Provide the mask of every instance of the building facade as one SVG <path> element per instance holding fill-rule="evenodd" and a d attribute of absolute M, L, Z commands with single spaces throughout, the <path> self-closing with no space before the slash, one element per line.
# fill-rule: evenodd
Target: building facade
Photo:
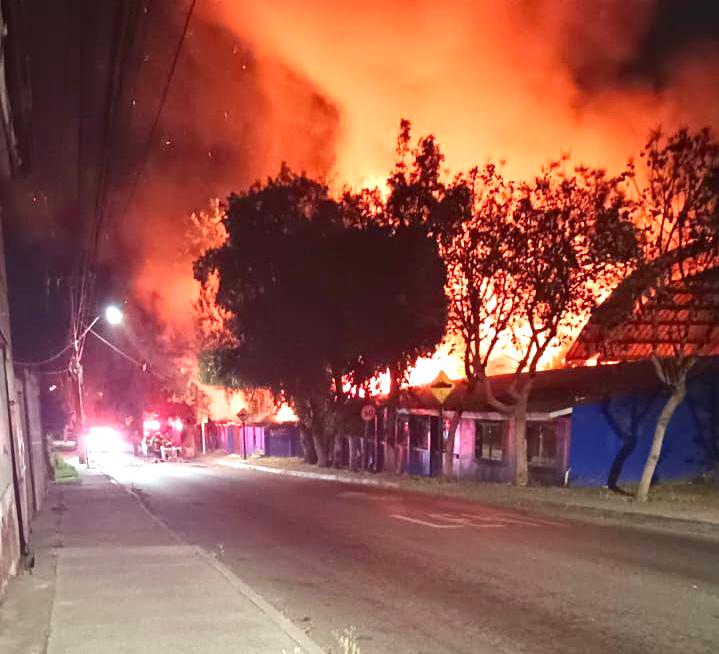
<path fill-rule="evenodd" d="M 636 482 L 640 477 L 648 454 L 657 420 L 667 394 L 649 360 L 621 364 L 545 371 L 537 373 L 528 405 L 526 436 L 530 483 L 555 485 L 614 486 L 620 482 Z M 448 473 L 460 479 L 505 483 L 511 483 L 514 479 L 516 459 L 513 419 L 493 410 L 480 390 L 468 398 L 463 382 L 458 382 L 442 408 L 427 387 L 407 389 L 400 399 L 396 442 L 384 442 L 383 434 L 378 435 L 386 469 L 413 475 L 432 476 Z M 692 480 L 719 467 L 719 358 L 706 358 L 697 364 L 689 379 L 687 396 L 669 423 L 664 449 L 657 468 L 656 480 Z M 462 410 L 455 437 L 451 470 L 447 469 L 445 453 L 450 423 L 461 406 Z M 500 395 L 508 380 L 499 376 L 493 380 Z"/>
<path fill-rule="evenodd" d="M 30 521 L 36 502 L 36 496 L 32 488 L 31 450 L 23 430 L 24 398 L 18 395 L 17 381 L 12 359 L 4 241 L 2 234 L 2 205 L 0 205 L 0 596 L 10 576 L 16 572 L 24 554 L 29 552 Z M 22 43 L 22 22 L 23 4 L 18 0 L 7 0 L 0 5 L 0 121 L 2 129 L 0 133 L 0 188 L 3 200 L 8 187 L 24 168 L 23 151 L 25 119 L 29 114 L 30 94 Z M 38 409 L 32 408 L 33 426 L 28 423 L 27 434 L 34 428 L 37 434 Z"/>

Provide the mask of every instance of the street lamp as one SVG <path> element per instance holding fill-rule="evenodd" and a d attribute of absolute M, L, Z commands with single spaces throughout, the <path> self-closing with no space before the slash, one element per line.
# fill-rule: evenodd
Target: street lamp
<path fill-rule="evenodd" d="M 73 339 L 73 356 L 69 365 L 69 369 L 71 373 L 75 378 L 77 383 L 78 410 L 80 426 L 80 437 L 83 441 L 83 445 L 80 456 L 84 458 L 84 462 L 88 468 L 90 467 L 87 440 L 85 433 L 84 399 L 83 386 L 83 369 L 81 361 L 83 351 L 82 344 L 85 337 L 92 329 L 97 322 L 101 319 L 102 314 L 98 314 L 79 336 Z M 123 313 L 119 308 L 113 305 L 109 305 L 104 312 L 105 320 L 111 325 L 117 325 L 121 323 L 123 319 Z"/>
<path fill-rule="evenodd" d="M 117 325 L 122 322 L 124 317 L 122 311 L 117 307 L 113 305 L 109 305 L 105 311 L 105 318 L 108 323 L 112 325 Z"/>

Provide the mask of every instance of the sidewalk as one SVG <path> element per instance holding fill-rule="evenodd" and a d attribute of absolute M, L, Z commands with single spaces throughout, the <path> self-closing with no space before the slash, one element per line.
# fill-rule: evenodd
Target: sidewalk
<path fill-rule="evenodd" d="M 82 472 L 80 483 L 54 484 L 33 529 L 37 564 L 33 574 L 24 574 L 11 581 L 6 599 L 0 607 L 0 651 L 4 654 L 61 654 L 164 653 L 232 653 L 293 654 L 297 651 L 319 654 L 322 650 L 209 554 L 183 542 L 145 509 L 138 499 L 97 471 Z"/>
<path fill-rule="evenodd" d="M 211 455 L 204 458 L 206 464 L 235 468 L 251 468 L 262 472 L 425 493 L 437 496 L 453 497 L 490 504 L 530 508 L 554 515 L 572 515 L 576 517 L 635 524 L 674 530 L 686 529 L 696 533 L 719 535 L 719 487 L 711 484 L 672 483 L 662 484 L 653 489 L 648 503 L 637 503 L 633 498 L 610 491 L 606 488 L 554 487 L 533 487 L 519 488 L 507 484 L 454 480 L 436 477 L 417 477 L 401 476 L 391 473 L 351 472 L 347 470 L 323 469 L 304 463 L 301 459 L 266 457 L 244 461 L 239 455 Z"/>

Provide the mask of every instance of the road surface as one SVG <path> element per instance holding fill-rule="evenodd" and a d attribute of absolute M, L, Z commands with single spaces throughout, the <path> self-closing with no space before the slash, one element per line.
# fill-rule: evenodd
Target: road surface
<path fill-rule="evenodd" d="M 607 653 L 690 653 L 719 651 L 719 541 L 705 536 L 675 534 L 640 528 L 599 525 L 411 493 L 189 464 L 145 464 L 112 471 L 119 480 L 135 488 L 149 509 L 186 540 L 211 552 L 327 648 L 336 643 L 332 633 L 353 624 L 358 629 L 362 654 Z"/>

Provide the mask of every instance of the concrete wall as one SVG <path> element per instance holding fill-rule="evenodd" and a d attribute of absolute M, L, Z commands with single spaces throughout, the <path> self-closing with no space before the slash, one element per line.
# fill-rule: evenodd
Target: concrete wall
<path fill-rule="evenodd" d="M 11 416 L 15 416 L 15 403 L 14 373 L 10 360 L 10 327 L 4 253 L 4 243 L 2 239 L 2 226 L 0 222 L 0 595 L 3 591 L 9 578 L 17 569 L 20 553 L 19 535 L 22 528 L 24 534 L 29 532 L 26 513 L 23 513 L 23 522 L 19 524 L 13 469 L 13 452 L 17 455 L 16 474 L 22 478 L 24 474 L 24 449 L 22 441 L 18 441 L 15 437 Z M 19 492 L 21 506 L 27 508 L 27 494 L 23 485 Z"/>
<path fill-rule="evenodd" d="M 605 485 L 611 465 L 622 444 L 612 421 L 636 437 L 636 448 L 624 464 L 620 481 L 638 482 L 649 451 L 657 419 L 667 395 L 664 390 L 653 394 L 614 395 L 609 401 L 578 405 L 574 410 L 572 418 L 572 436 L 570 456 L 571 480 L 574 485 Z M 678 480 L 695 478 L 712 467 L 712 448 L 719 444 L 719 380 L 705 375 L 689 380 L 687 398 L 674 415 L 667 431 L 663 450 L 657 469 L 657 480 Z"/>
<path fill-rule="evenodd" d="M 514 449 L 513 440 L 510 436 L 510 423 L 505 420 L 503 433 L 504 445 L 504 456 L 502 461 L 493 461 L 489 462 L 477 460 L 475 456 L 475 442 L 476 436 L 474 419 L 462 419 L 458 428 L 459 455 L 456 464 L 456 473 L 460 478 L 480 481 L 503 482 L 510 482 L 513 477 L 513 455 Z"/>
<path fill-rule="evenodd" d="M 31 502 L 27 491 L 26 474 L 28 455 L 22 439 L 15 427 L 20 425 L 21 415 L 18 410 L 14 371 L 11 356 L 10 326 L 5 265 L 4 246 L 2 235 L 2 217 L 0 213 L 0 597 L 3 592 L 9 577 L 16 570 L 21 552 L 20 541 L 29 537 L 29 521 Z M 20 145 L 15 135 L 15 125 L 21 111 L 29 108 L 30 96 L 29 87 L 21 87 L 23 75 L 8 75 L 6 71 L 13 70 L 17 73 L 22 62 L 22 31 L 19 24 L 7 23 L 14 16 L 19 17 L 18 2 L 1 2 L 0 7 L 0 31 L 4 34 L 0 44 L 0 120 L 3 124 L 0 139 L 0 185 L 6 185 L 21 168 Z M 22 515 L 22 520 L 18 520 L 18 514 Z"/>
<path fill-rule="evenodd" d="M 515 470 L 515 451 L 513 421 L 503 420 L 503 460 L 490 461 L 475 458 L 476 423 L 474 417 L 465 418 L 460 421 L 454 452 L 458 455 L 455 461 L 455 473 L 459 478 L 481 481 L 510 483 L 514 480 Z M 535 483 L 558 484 L 563 482 L 564 473 L 568 465 L 570 431 L 568 418 L 561 417 L 552 419 L 546 418 L 541 420 L 529 418 L 528 425 L 537 422 L 551 424 L 557 436 L 557 453 L 555 466 L 549 468 L 541 468 L 530 465 L 530 480 Z M 494 421 L 498 418 L 493 416 Z"/>
<path fill-rule="evenodd" d="M 40 391 L 37 378 L 28 369 L 18 371 L 16 378 L 18 393 L 18 409 L 21 414 L 21 420 L 27 455 L 27 465 L 30 471 L 30 479 L 32 483 L 28 485 L 31 506 L 34 514 L 41 508 L 50 478 L 50 465 L 46 439 L 42 421 L 40 403 Z"/>

